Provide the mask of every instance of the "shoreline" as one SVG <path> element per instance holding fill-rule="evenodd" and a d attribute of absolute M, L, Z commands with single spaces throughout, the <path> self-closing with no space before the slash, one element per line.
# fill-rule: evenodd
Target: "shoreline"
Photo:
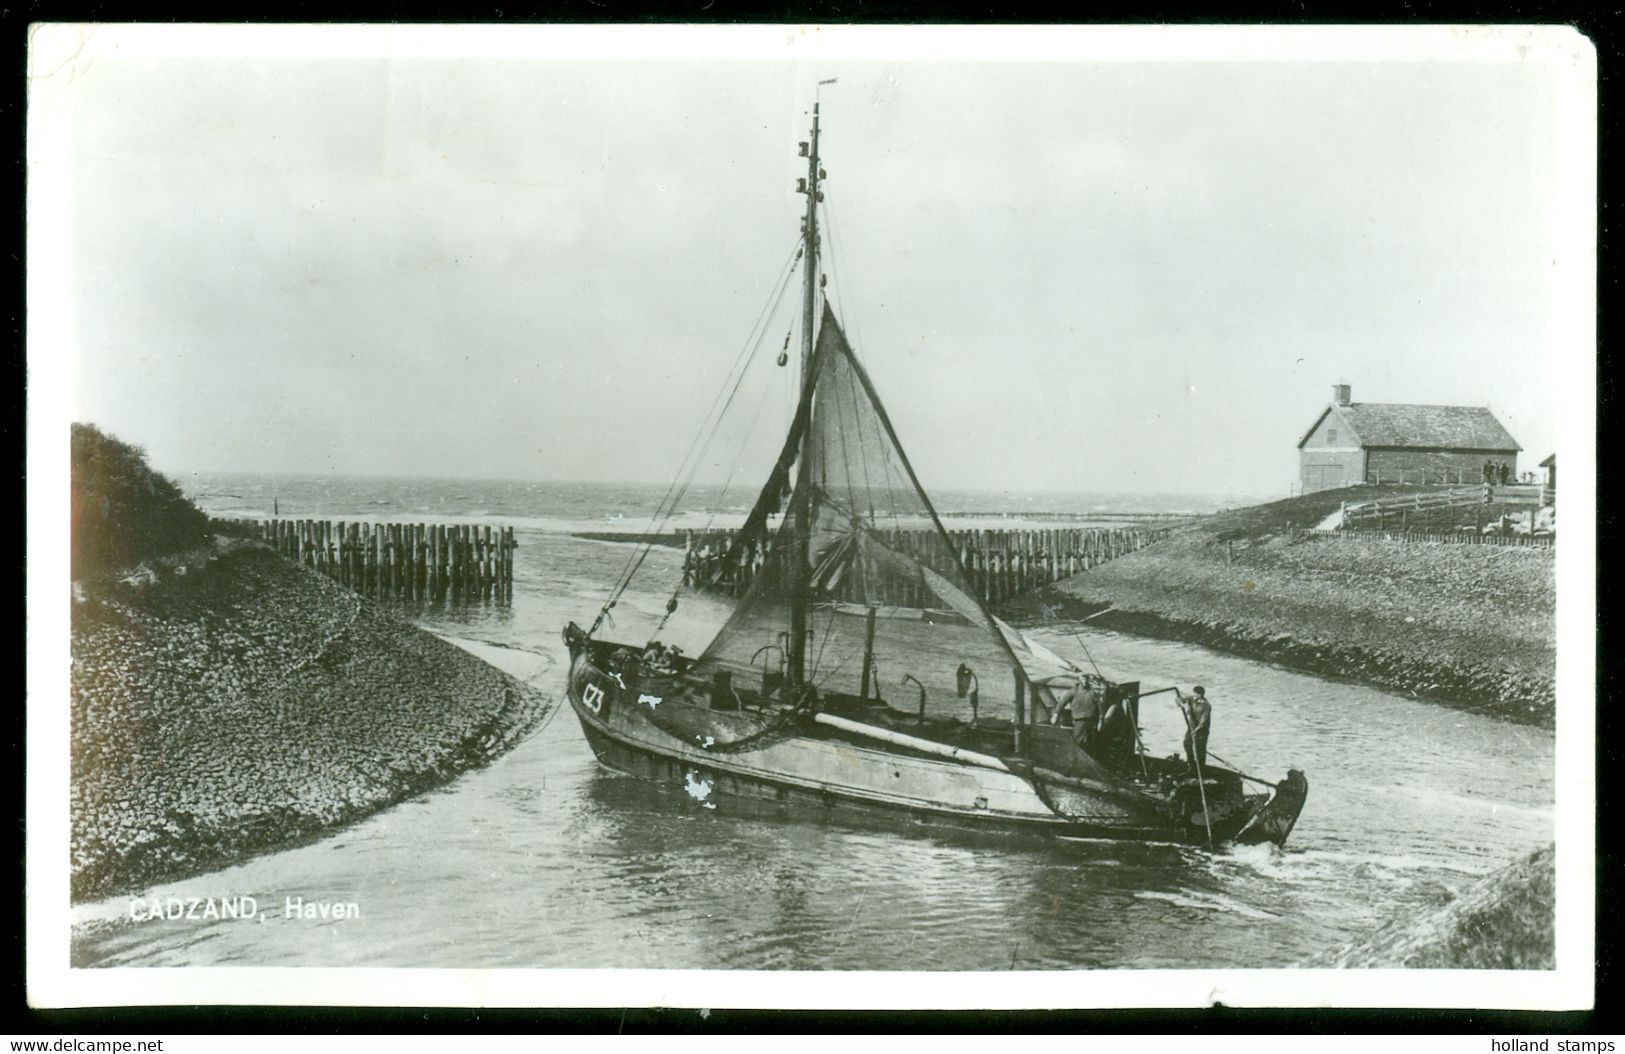
<path fill-rule="evenodd" d="M 1177 530 L 1165 540 L 1000 605 L 1000 615 L 1024 627 L 1083 621 L 1100 629 L 1200 646 L 1311 675 L 1365 686 L 1465 711 L 1550 730 L 1555 727 L 1555 584 L 1552 549 L 1450 545 L 1375 538 L 1325 540 L 1306 530 L 1361 489 L 1311 495 L 1229 512 Z"/>
<path fill-rule="evenodd" d="M 1532 680 L 1481 667 L 1430 662 L 1424 659 L 1276 634 L 1250 633 L 1220 621 L 1183 620 L 1153 611 L 1110 608 L 1106 603 L 1051 590 L 1035 593 L 1005 606 L 1001 615 L 1020 628 L 1076 624 L 1136 637 L 1193 645 L 1329 680 L 1364 686 L 1455 709 L 1549 730 L 1553 729 L 1554 687 L 1550 681 Z M 1051 616 L 1041 618 L 1032 610 L 1043 604 Z"/>
<path fill-rule="evenodd" d="M 190 559 L 142 588 L 100 587 L 73 605 L 71 839 L 71 901 L 78 904 L 189 877 L 311 842 L 489 763 L 519 743 L 544 720 L 556 702 L 470 653 L 251 543 L 224 542 L 212 553 Z"/>

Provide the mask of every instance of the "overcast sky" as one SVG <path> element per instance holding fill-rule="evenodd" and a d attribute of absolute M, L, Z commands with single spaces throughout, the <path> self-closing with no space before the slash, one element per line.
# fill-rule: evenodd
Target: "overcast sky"
<path fill-rule="evenodd" d="M 1296 443 L 1341 380 L 1363 401 L 1490 405 L 1523 446 L 1528 468 L 1554 448 L 1555 259 L 1554 73 L 1547 63 L 1110 62 L 920 63 L 100 59 L 74 81 L 71 153 L 74 414 L 146 447 L 159 469 L 668 480 L 747 337 L 796 238 L 802 200 L 793 190 L 817 79 L 839 77 L 822 91 L 828 205 L 834 224 L 829 290 L 927 487 L 1283 494 L 1297 478 Z M 741 407 L 769 457 L 780 438 L 792 371 L 772 367 L 785 327 L 775 320 Z"/>

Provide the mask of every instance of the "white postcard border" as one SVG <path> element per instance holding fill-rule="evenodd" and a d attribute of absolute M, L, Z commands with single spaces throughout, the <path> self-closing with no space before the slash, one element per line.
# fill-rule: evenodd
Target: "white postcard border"
<path fill-rule="evenodd" d="M 207 26 L 41 25 L 31 35 L 28 162 L 28 279 L 27 988 L 31 1004 L 42 1007 L 191 1004 L 815 1008 L 1018 1008 L 1242 1006 L 1581 1009 L 1593 1003 L 1595 830 L 1595 537 L 1575 524 L 1595 524 L 1596 54 L 1589 40 L 1567 27 L 981 27 Z M 72 171 L 66 129 L 76 72 L 104 57 L 202 56 L 322 58 L 667 59 L 804 62 L 810 79 L 821 63 L 855 61 L 1265 61 L 1548 62 L 1558 74 L 1562 258 L 1552 261 L 1561 281 L 1559 443 L 1565 456 L 1565 537 L 1558 553 L 1557 875 L 1558 968 L 1550 972 L 1347 970 L 1137 970 L 1052 973 L 967 973 L 259 968 L 70 968 L 68 964 L 68 538 L 68 410 L 74 373 L 68 254 Z"/>

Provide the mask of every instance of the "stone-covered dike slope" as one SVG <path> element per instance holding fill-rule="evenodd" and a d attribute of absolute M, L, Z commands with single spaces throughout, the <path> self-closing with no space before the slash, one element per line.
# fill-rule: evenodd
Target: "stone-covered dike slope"
<path fill-rule="evenodd" d="M 1349 680 L 1522 723 L 1552 728 L 1555 703 L 1555 584 L 1552 550 L 1366 539 L 1318 539 L 1304 532 L 1347 501 L 1385 495 L 1400 488 L 1359 487 L 1220 513 L 1178 530 L 1164 542 L 1089 571 L 1011 604 L 1006 614 L 1023 622 L 1090 617 L 1091 626 L 1145 636 L 1194 643 L 1322 676 Z"/>
<path fill-rule="evenodd" d="M 499 671 L 318 575 L 292 565 L 257 543 L 221 538 L 211 547 L 168 562 L 157 572 L 76 591 L 71 627 L 71 836 L 73 897 L 91 899 L 217 868 L 258 852 L 294 845 L 446 781 L 502 753 L 525 736 L 549 709 L 549 700 Z"/>
<path fill-rule="evenodd" d="M 1369 937 L 1318 954 L 1302 965 L 1317 968 L 1425 968 L 1546 970 L 1555 969 L 1555 847 L 1548 846 L 1479 881 L 1426 914 L 1397 917 Z"/>

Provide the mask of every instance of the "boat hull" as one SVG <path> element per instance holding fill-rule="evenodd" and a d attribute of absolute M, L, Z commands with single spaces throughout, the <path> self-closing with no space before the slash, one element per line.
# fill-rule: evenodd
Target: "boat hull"
<path fill-rule="evenodd" d="M 669 684 L 626 684 L 622 676 L 599 668 L 585 648 L 573 655 L 567 694 L 590 746 L 601 764 L 632 776 L 678 786 L 707 806 L 744 804 L 753 815 L 768 812 L 892 825 L 1083 839 L 1107 839 L 1204 845 L 1233 841 L 1283 841 L 1302 803 L 1300 796 L 1288 819 L 1270 813 L 1282 795 L 1251 795 L 1214 810 L 1209 819 L 1129 786 L 1028 771 L 1005 771 L 833 735 L 802 717 L 790 720 L 764 712 L 711 712 L 688 699 L 668 698 Z"/>

